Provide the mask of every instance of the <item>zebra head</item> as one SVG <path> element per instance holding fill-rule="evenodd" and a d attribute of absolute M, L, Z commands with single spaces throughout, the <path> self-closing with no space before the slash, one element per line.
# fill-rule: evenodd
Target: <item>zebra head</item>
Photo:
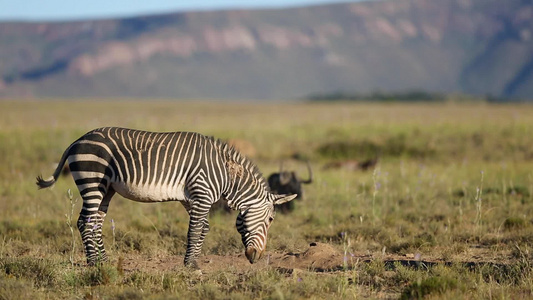
<path fill-rule="evenodd" d="M 242 208 L 237 217 L 236 225 L 237 229 L 241 235 L 243 243 L 245 247 L 245 254 L 247 258 L 252 264 L 261 258 L 266 248 L 267 236 L 268 230 L 274 219 L 275 214 L 274 205 L 279 205 L 292 200 L 297 196 L 297 194 L 287 195 L 278 195 L 270 193 L 267 193 L 267 201 L 262 201 L 258 203 Z"/>

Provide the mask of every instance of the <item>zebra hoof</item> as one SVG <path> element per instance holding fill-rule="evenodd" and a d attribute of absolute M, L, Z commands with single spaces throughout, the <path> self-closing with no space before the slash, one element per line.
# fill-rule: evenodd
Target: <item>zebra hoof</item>
<path fill-rule="evenodd" d="M 96 266 L 100 263 L 97 261 L 87 261 L 87 266 L 91 267 Z"/>
<path fill-rule="evenodd" d="M 200 276 L 203 275 L 203 272 L 199 269 L 192 271 L 192 274 L 196 276 Z"/>
<path fill-rule="evenodd" d="M 108 260 L 107 258 L 103 258 L 103 259 L 90 260 L 90 262 L 88 259 L 87 264 L 89 266 L 96 266 L 101 265 L 109 261 Z"/>
<path fill-rule="evenodd" d="M 200 269 L 196 260 L 191 261 L 185 262 L 185 266 L 188 268 L 189 268 L 193 270 L 200 270 Z"/>

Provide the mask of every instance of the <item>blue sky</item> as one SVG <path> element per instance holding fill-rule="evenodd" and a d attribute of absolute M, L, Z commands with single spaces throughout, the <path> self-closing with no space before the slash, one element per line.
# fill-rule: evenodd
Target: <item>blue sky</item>
<path fill-rule="evenodd" d="M 200 10 L 219 9 L 242 8 L 276 8 L 316 4 L 334 3 L 339 2 L 350 2 L 339 0 L 227 0 L 200 0 L 176 1 L 154 0 L 93 0 L 89 1 L 85 0 L 0 0 L 0 21 L 13 20 L 27 20 L 31 21 L 40 20 L 69 20 L 139 15 L 145 14 L 177 11 Z"/>

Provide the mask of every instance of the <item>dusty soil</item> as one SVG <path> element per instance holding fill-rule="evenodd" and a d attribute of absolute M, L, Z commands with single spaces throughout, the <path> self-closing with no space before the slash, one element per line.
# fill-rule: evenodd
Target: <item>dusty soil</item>
<path fill-rule="evenodd" d="M 253 265 L 249 263 L 244 254 L 222 256 L 216 255 L 209 255 L 201 256 L 198 261 L 201 272 L 207 273 L 225 270 L 242 271 L 272 267 L 284 272 L 291 273 L 297 271 L 332 272 L 342 270 L 346 268 L 351 268 L 358 263 L 367 263 L 379 259 L 392 268 L 396 263 L 417 268 L 451 263 L 438 258 L 416 254 L 398 255 L 358 253 L 344 253 L 325 243 L 312 242 L 308 249 L 300 253 L 285 253 L 267 252 L 262 259 Z M 126 255 L 123 259 L 122 267 L 125 272 L 131 272 L 137 270 L 172 271 L 183 267 L 183 256 L 147 257 L 143 258 Z M 481 264 L 509 264 L 509 253 L 496 253 L 492 250 L 472 246 L 466 253 L 454 258 L 452 262 L 473 266 Z"/>
<path fill-rule="evenodd" d="M 253 265 L 249 263 L 244 254 L 222 256 L 216 255 L 209 255 L 201 256 L 198 261 L 200 269 L 204 272 L 211 272 L 230 269 L 238 270 L 259 269 L 269 267 L 278 268 L 284 270 L 292 270 L 297 269 L 321 271 L 337 270 L 343 266 L 344 255 L 328 244 L 320 243 L 311 243 L 308 249 L 301 253 L 283 253 L 267 252 L 262 259 Z M 125 255 L 123 259 L 123 267 L 124 271 L 145 270 L 152 270 L 169 271 L 183 267 L 183 256 L 177 256 L 153 257 L 142 258 Z M 369 259 L 369 257 L 363 256 L 357 256 L 361 259 Z"/>

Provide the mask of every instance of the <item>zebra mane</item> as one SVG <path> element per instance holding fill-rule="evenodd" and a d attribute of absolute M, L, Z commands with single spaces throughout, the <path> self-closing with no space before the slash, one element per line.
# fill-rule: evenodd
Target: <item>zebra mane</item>
<path fill-rule="evenodd" d="M 222 140 L 211 137 L 210 138 L 213 142 L 215 146 L 223 155 L 226 161 L 226 166 L 229 163 L 233 163 L 241 167 L 252 175 L 258 183 L 268 191 L 270 190 L 268 185 L 262 173 L 259 169 L 256 164 L 251 161 L 251 160 L 241 153 L 233 146 Z"/>

